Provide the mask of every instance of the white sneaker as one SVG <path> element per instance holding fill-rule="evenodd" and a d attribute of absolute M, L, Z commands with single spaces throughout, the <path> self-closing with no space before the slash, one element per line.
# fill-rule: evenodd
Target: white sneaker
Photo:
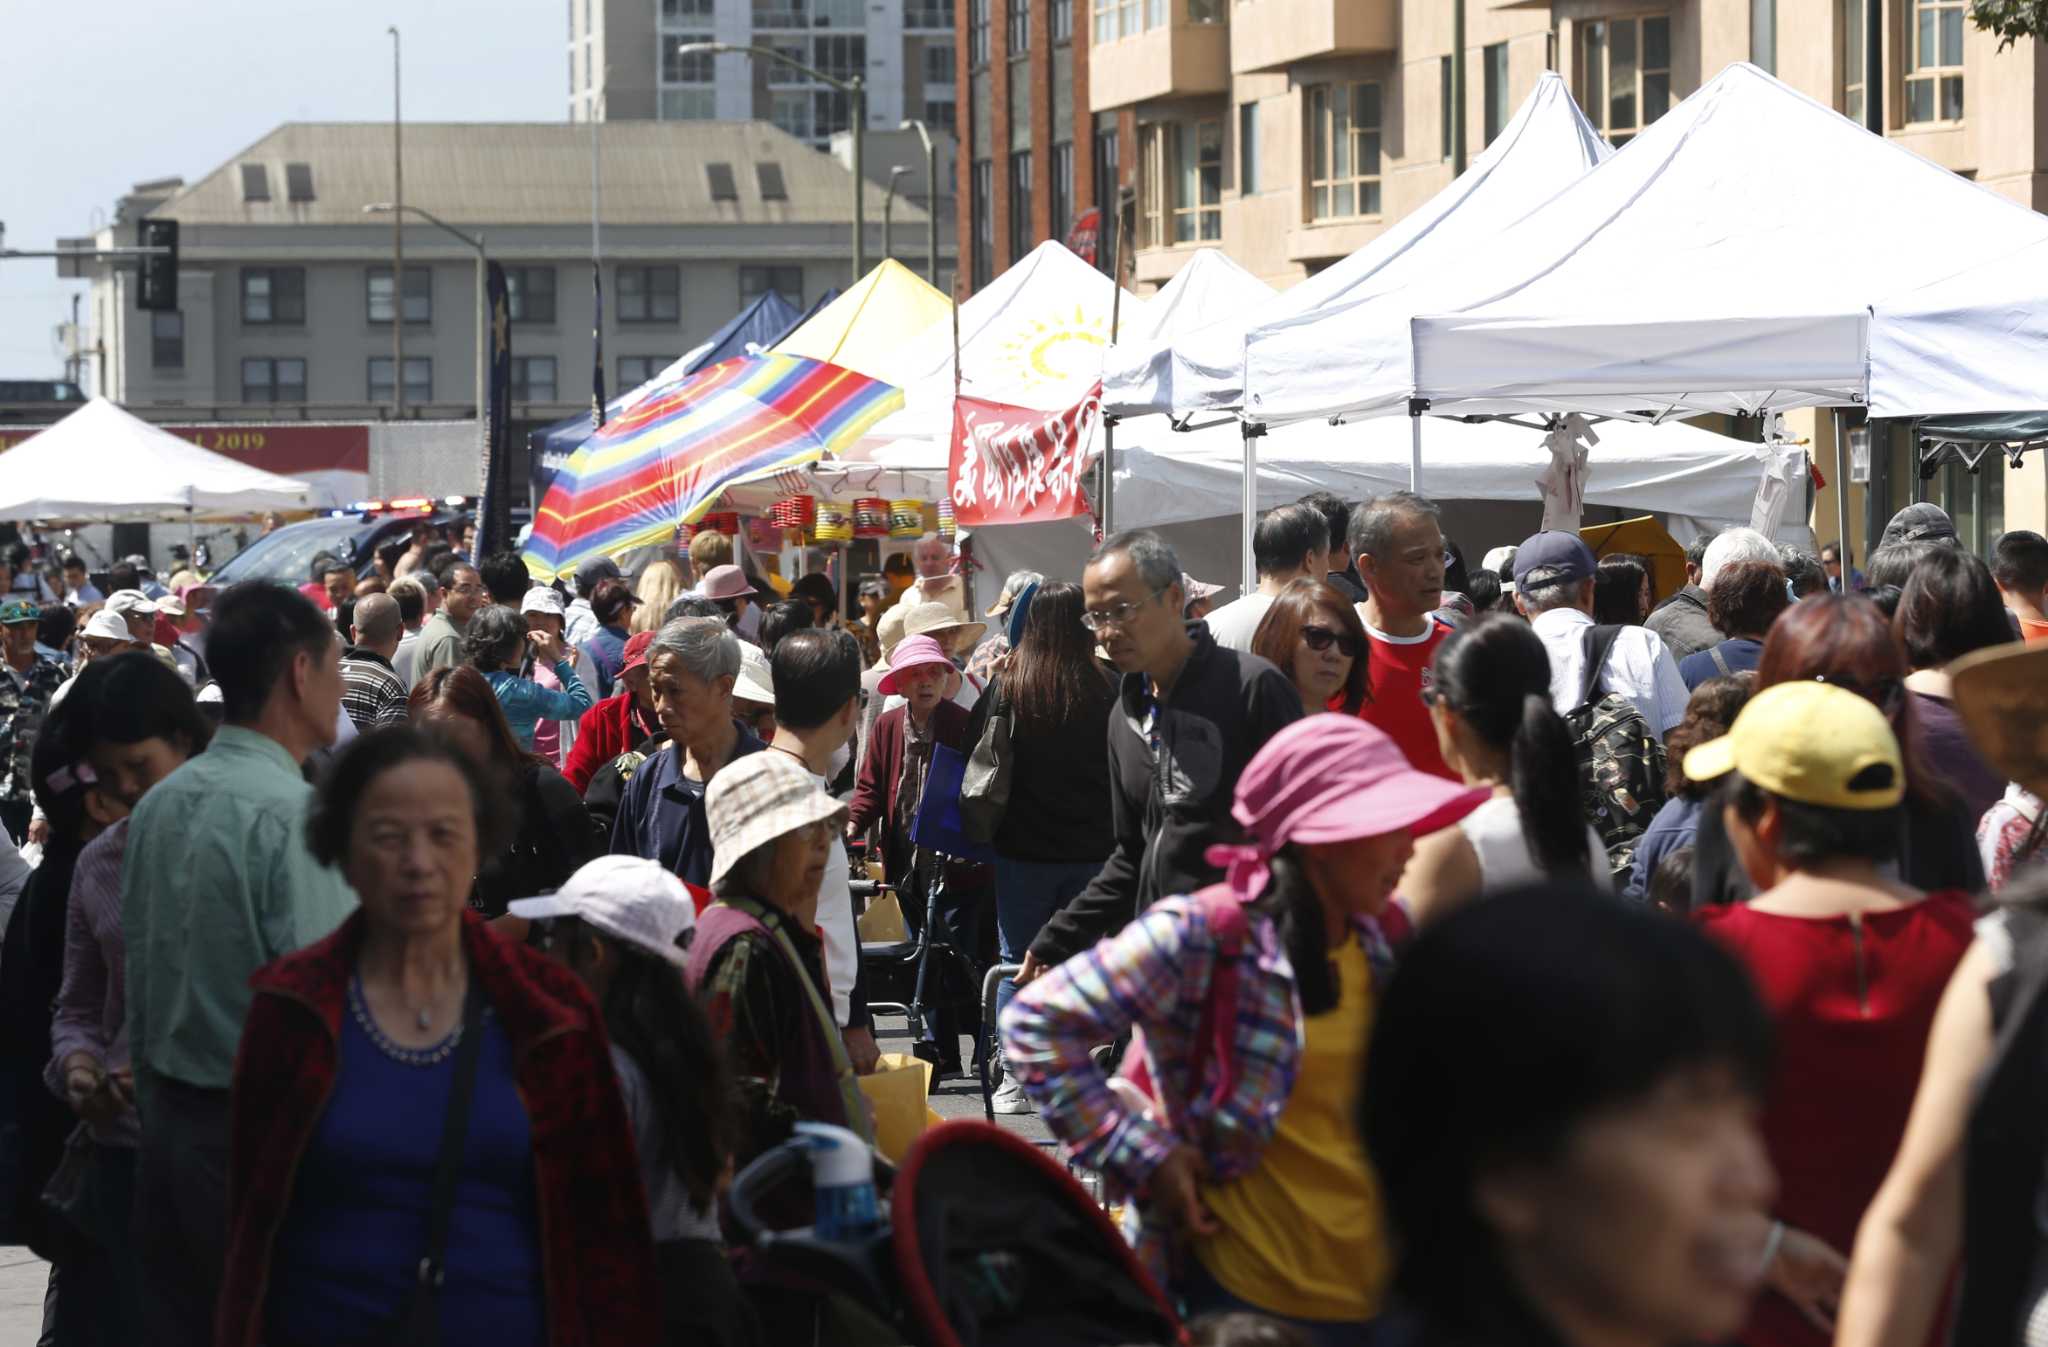
<path fill-rule="evenodd" d="M 1019 1083 L 1012 1077 L 1006 1077 L 1003 1082 L 994 1092 L 992 1098 L 993 1113 L 1004 1115 L 1019 1115 L 1030 1114 L 1035 1111 Z"/>

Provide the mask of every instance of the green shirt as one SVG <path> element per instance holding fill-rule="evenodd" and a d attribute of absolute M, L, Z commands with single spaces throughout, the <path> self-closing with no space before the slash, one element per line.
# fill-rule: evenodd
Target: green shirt
<path fill-rule="evenodd" d="M 329 935 L 356 906 L 356 897 L 339 872 L 316 863 L 304 834 L 312 791 L 289 754 L 273 739 L 251 730 L 224 725 L 205 750 L 155 786 L 133 812 L 122 884 L 128 1023 L 138 1080 L 160 1075 L 201 1088 L 227 1089 L 250 1001 L 248 980 L 257 968 Z"/>
<path fill-rule="evenodd" d="M 423 681 L 434 668 L 463 664 L 463 630 L 442 609 L 429 617 L 421 628 L 419 647 L 415 658 L 414 675 L 415 683 Z"/>

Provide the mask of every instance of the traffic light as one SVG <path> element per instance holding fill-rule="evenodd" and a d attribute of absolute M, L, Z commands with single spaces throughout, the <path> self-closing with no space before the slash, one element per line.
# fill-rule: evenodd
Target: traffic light
<path fill-rule="evenodd" d="M 178 308 L 179 223 L 172 219 L 145 218 L 139 222 L 138 233 L 140 246 L 167 249 L 166 253 L 144 255 L 140 260 L 137 306 L 142 311 L 174 311 Z"/>

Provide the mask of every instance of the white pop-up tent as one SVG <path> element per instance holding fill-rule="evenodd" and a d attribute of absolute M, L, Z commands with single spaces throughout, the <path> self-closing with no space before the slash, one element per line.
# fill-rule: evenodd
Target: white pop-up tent
<path fill-rule="evenodd" d="M 1116 414 L 1234 410 L 1245 406 L 1245 339 L 1249 329 L 1339 306 L 1394 289 L 1448 268 L 1470 268 L 1475 244 L 1497 232 L 1613 153 L 1576 107 L 1560 75 L 1546 72 L 1506 128 L 1461 176 L 1357 252 L 1254 307 L 1248 306 L 1195 332 L 1174 339 L 1166 349 L 1122 342 L 1105 370 L 1105 407 Z M 1163 375 L 1155 369 L 1162 360 L 1170 366 Z"/>
<path fill-rule="evenodd" d="M 1867 342 L 1872 304 L 1956 271 L 1954 243 L 1963 238 L 1978 255 L 2001 256 L 2048 237 L 2048 220 L 1874 135 L 1750 65 L 1731 65 L 1601 165 L 1538 206 L 1456 272 L 1383 301 L 1358 303 L 1253 331 L 1247 342 L 1249 402 L 1265 421 L 1400 412 L 1416 397 L 1436 412 L 1575 411 L 1621 415 L 1703 412 L 1744 413 L 1863 402 L 1871 394 Z M 2001 361 L 2039 367 L 2040 353 L 2011 351 Z M 1889 405 L 1913 406 L 1913 389 L 1884 391 Z"/>
<path fill-rule="evenodd" d="M 1888 298 L 1874 307 L 1870 340 L 1870 414 L 1886 418 L 2034 412 L 2048 407 L 2048 291 L 2048 241 L 2005 255 L 1993 255 L 1958 274 Z"/>
<path fill-rule="evenodd" d="M 1219 249 L 1205 247 L 1191 256 L 1160 290 L 1147 298 L 1145 319 L 1139 324 L 1122 324 L 1104 363 L 1105 405 L 1118 415 L 1168 411 L 1174 406 L 1174 343 L 1193 339 L 1218 323 L 1227 323 L 1274 301 L 1281 293 L 1248 272 Z"/>
<path fill-rule="evenodd" d="M 86 520 L 106 522 L 173 521 L 205 516 L 254 515 L 271 510 L 306 509 L 311 488 L 305 481 L 272 474 L 208 450 L 139 419 L 105 397 L 99 397 L 0 456 L 0 520 Z"/>

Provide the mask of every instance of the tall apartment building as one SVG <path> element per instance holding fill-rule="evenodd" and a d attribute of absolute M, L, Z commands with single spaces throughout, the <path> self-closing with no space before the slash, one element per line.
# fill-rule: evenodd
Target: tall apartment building
<path fill-rule="evenodd" d="M 838 80 L 861 76 L 866 90 L 868 128 L 893 130 L 906 120 L 922 120 L 934 130 L 954 130 L 955 86 L 954 0 L 568 0 L 568 103 L 570 120 L 764 120 L 822 149 L 852 122 L 848 95 L 770 58 L 681 53 L 688 45 L 709 42 L 767 47 Z"/>

